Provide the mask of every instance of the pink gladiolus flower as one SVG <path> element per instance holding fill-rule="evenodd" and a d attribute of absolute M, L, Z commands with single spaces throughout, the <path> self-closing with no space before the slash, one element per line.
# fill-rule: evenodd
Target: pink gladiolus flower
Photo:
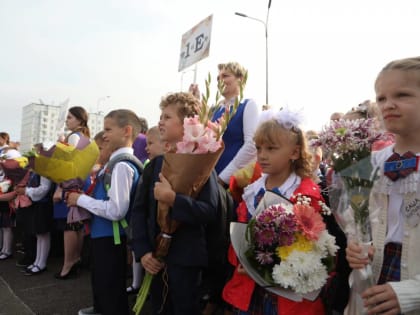
<path fill-rule="evenodd" d="M 186 117 L 184 120 L 184 132 L 183 141 L 193 141 L 191 142 L 197 141 L 202 137 L 205 132 L 205 130 L 204 126 L 200 123 L 199 118 L 196 114 L 194 117 Z"/>
<path fill-rule="evenodd" d="M 196 146 L 197 145 L 193 142 L 187 142 L 181 141 L 176 144 L 177 148 L 177 152 L 180 153 L 185 153 L 183 154 L 189 153 L 193 153 Z"/>
<path fill-rule="evenodd" d="M 221 141 L 216 140 L 218 135 L 216 133 L 218 129 L 217 124 L 213 124 L 212 128 L 203 126 L 203 125 L 199 120 L 199 116 L 195 115 L 194 117 L 188 117 L 184 119 L 184 133 L 182 141 L 177 143 L 177 153 L 185 153 L 204 154 L 210 152 L 216 152 L 221 146 Z M 211 129 L 214 127 L 216 130 Z"/>
<path fill-rule="evenodd" d="M 315 209 L 308 205 L 298 205 L 298 204 L 294 206 L 294 209 L 296 220 L 303 233 L 308 239 L 313 240 L 317 240 L 321 232 L 325 230 L 326 228 L 325 224 L 320 214 L 315 211 Z"/>

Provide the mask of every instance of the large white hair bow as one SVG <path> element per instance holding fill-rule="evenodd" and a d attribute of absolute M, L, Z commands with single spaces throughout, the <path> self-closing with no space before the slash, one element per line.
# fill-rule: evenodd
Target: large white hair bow
<path fill-rule="evenodd" d="M 302 109 L 298 111 L 293 111 L 288 108 L 283 108 L 279 111 L 271 109 L 264 111 L 260 114 L 259 124 L 260 124 L 266 121 L 273 119 L 284 128 L 289 130 L 293 128 L 300 128 L 304 121 L 304 117 Z"/>

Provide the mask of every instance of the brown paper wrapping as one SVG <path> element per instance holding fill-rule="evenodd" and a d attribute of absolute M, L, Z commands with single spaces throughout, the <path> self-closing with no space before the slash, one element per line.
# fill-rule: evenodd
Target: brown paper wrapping
<path fill-rule="evenodd" d="M 215 152 L 203 154 L 191 154 L 165 153 L 161 172 L 171 185 L 173 190 L 178 193 L 190 196 L 194 198 L 198 195 L 210 176 L 212 171 L 221 155 L 224 149 L 223 143 L 221 148 Z M 158 211 L 157 220 L 161 230 L 161 235 L 158 236 L 157 243 L 157 249 L 155 253 L 155 257 L 165 257 L 168 251 L 170 243 L 170 235 L 175 232 L 180 223 L 171 219 L 169 213 L 169 206 L 158 201 Z M 164 237 L 161 236 L 163 232 Z"/>

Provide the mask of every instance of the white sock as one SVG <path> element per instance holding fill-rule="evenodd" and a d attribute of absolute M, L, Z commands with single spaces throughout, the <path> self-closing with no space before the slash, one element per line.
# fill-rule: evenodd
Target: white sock
<path fill-rule="evenodd" d="M 36 256 L 35 261 L 31 264 L 34 266 L 38 266 L 38 265 L 40 258 L 40 253 L 41 241 L 38 237 L 38 235 L 36 235 L 37 239 L 36 250 Z"/>
<path fill-rule="evenodd" d="M 3 241 L 2 252 L 9 255 L 12 254 L 13 240 L 13 235 L 12 228 L 2 228 L 3 232 Z"/>
<path fill-rule="evenodd" d="M 37 249 L 37 258 L 38 256 L 38 252 L 40 252 L 39 257 L 39 259 L 37 265 L 40 269 L 44 269 L 46 266 L 49 253 L 50 249 L 50 233 L 46 233 L 42 234 L 38 234 L 37 236 L 37 240 L 39 240 L 39 246 Z"/>
<path fill-rule="evenodd" d="M 136 262 L 135 259 L 134 253 L 133 251 L 133 255 L 132 268 L 133 272 L 132 287 L 137 288 L 139 288 L 142 280 L 143 273 L 143 269 L 140 262 Z"/>

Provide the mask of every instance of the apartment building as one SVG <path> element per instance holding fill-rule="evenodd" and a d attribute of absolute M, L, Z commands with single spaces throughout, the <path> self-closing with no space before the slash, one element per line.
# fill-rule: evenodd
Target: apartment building
<path fill-rule="evenodd" d="M 23 107 L 21 126 L 21 141 L 20 150 L 23 152 L 30 150 L 34 144 L 42 142 L 43 143 L 50 143 L 52 144 L 56 142 L 62 126 L 59 126 L 60 114 L 60 106 L 32 103 Z M 97 113 L 89 113 L 89 119 L 88 124 L 92 137 L 97 133 L 103 129 L 103 123 L 104 115 L 101 111 Z"/>

